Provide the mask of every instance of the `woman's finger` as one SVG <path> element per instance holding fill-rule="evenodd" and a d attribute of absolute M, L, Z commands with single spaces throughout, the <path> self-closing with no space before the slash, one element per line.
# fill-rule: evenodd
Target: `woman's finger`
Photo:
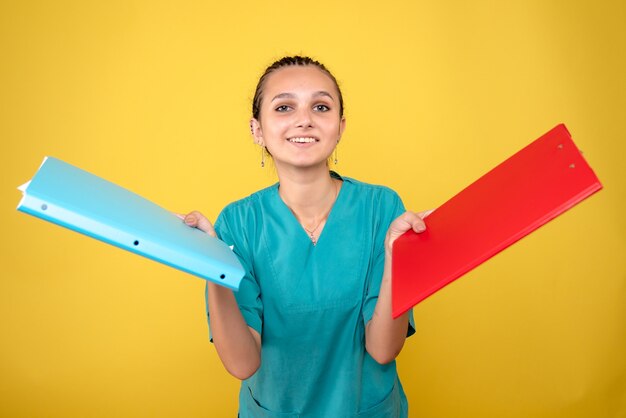
<path fill-rule="evenodd" d="M 420 212 L 417 213 L 417 214 L 420 218 L 424 219 L 430 215 L 431 213 L 435 211 L 435 209 L 429 209 L 431 210 L 427 210 Z"/>
<path fill-rule="evenodd" d="M 412 216 L 411 217 L 411 227 L 414 231 L 418 233 L 422 232 L 426 230 L 426 225 L 423 219 L 422 213 L 415 213 L 411 212 Z"/>
<path fill-rule="evenodd" d="M 185 224 L 191 227 L 195 227 L 212 236 L 216 236 L 216 234 L 212 224 L 204 215 L 197 211 L 193 211 L 188 214 L 182 217 Z"/>

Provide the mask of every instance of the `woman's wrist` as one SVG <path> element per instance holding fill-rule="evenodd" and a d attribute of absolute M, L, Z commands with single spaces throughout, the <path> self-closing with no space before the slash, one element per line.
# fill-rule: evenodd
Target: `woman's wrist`
<path fill-rule="evenodd" d="M 386 240 L 384 245 L 385 251 L 385 261 L 391 261 L 393 252 L 393 242 L 388 242 L 390 241 Z"/>

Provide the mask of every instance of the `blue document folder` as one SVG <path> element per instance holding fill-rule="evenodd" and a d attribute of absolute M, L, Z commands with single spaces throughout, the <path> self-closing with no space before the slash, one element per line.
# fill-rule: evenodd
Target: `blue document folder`
<path fill-rule="evenodd" d="M 68 228 L 219 284 L 237 291 L 244 271 L 236 256 L 225 243 L 195 228 L 189 227 L 173 213 L 126 189 L 55 158 L 47 156 L 32 180 L 21 187 L 24 196 L 16 209 Z"/>

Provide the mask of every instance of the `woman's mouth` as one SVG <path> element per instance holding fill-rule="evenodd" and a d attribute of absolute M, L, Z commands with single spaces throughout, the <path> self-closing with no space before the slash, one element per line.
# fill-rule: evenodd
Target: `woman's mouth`
<path fill-rule="evenodd" d="M 315 138 L 313 137 L 291 137 L 293 138 L 288 138 L 288 141 L 292 143 L 313 143 L 319 141 Z"/>

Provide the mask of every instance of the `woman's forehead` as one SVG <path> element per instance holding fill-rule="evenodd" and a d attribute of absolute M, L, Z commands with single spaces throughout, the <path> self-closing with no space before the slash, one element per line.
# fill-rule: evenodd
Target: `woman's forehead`
<path fill-rule="evenodd" d="M 328 92 L 331 96 L 335 97 L 338 92 L 332 79 L 324 72 L 314 66 L 309 65 L 305 66 L 290 66 L 276 70 L 270 74 L 266 81 L 264 88 L 265 97 L 272 96 L 279 94 L 288 94 L 309 93 Z"/>

